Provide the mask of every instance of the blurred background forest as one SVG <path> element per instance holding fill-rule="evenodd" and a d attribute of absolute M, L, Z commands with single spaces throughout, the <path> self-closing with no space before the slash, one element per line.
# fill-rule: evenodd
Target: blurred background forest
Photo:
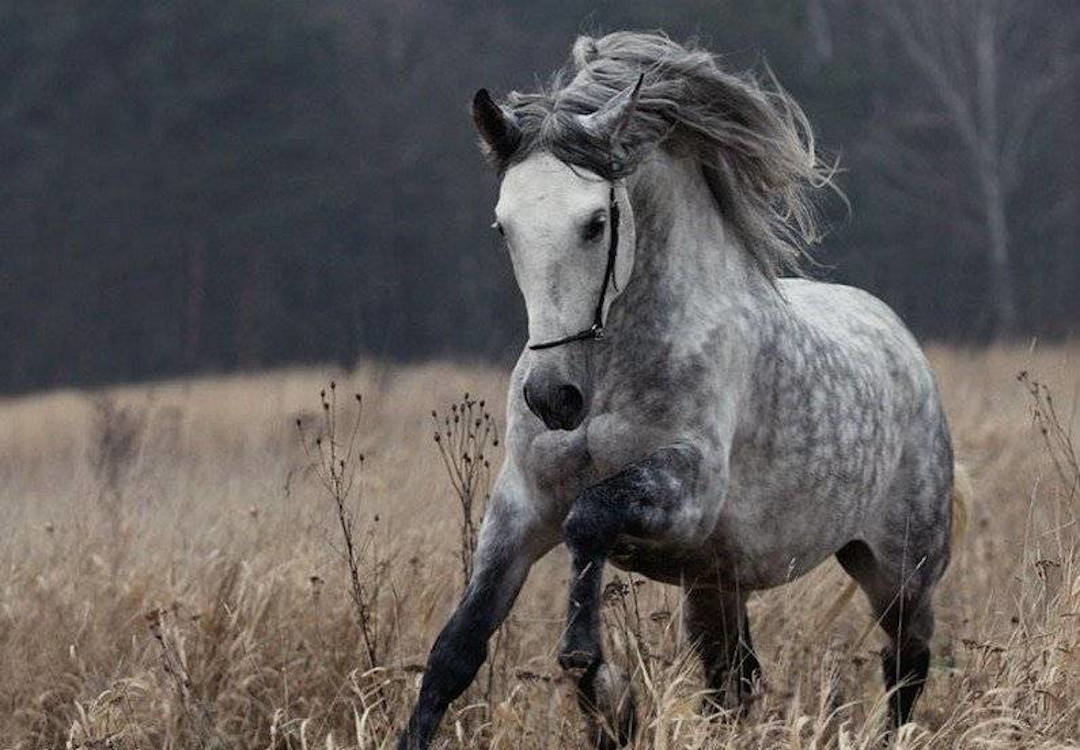
<path fill-rule="evenodd" d="M 523 314 L 507 261 L 488 228 L 496 186 L 476 150 L 466 106 L 476 88 L 529 88 L 564 62 L 575 35 L 626 28 L 662 29 L 678 40 L 696 36 L 732 69 L 769 67 L 807 110 L 824 151 L 840 159 L 850 212 L 836 199 L 823 206 L 830 229 L 812 274 L 865 287 L 889 301 L 922 338 L 976 341 L 1023 336 L 1075 337 L 1080 323 L 1080 66 L 1080 5 L 1073 0 L 740 0 L 482 3 L 459 0 L 0 0 L 0 392 L 317 361 L 354 362 L 362 356 L 407 360 L 439 356 L 506 361 L 523 345 Z"/>

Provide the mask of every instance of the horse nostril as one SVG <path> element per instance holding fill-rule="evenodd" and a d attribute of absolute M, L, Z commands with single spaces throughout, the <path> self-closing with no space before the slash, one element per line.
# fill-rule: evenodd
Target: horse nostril
<path fill-rule="evenodd" d="M 555 401 L 555 409 L 560 416 L 563 429 L 574 429 L 580 424 L 584 405 L 584 399 L 579 389 L 570 385 L 562 385 L 557 389 Z"/>
<path fill-rule="evenodd" d="M 522 392 L 527 407 L 551 430 L 572 430 L 579 426 L 584 416 L 584 397 L 579 389 L 570 385 L 560 385 L 537 388 L 535 383 L 525 383 Z"/>

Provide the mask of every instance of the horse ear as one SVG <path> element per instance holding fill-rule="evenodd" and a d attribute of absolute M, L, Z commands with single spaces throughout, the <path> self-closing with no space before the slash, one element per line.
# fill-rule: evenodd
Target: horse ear
<path fill-rule="evenodd" d="M 608 138 L 613 145 L 618 146 L 621 135 L 632 118 L 638 103 L 645 74 L 641 74 L 633 86 L 625 89 L 617 94 L 601 109 L 589 115 L 580 116 L 580 122 L 588 130 L 596 135 Z"/>
<path fill-rule="evenodd" d="M 482 88 L 475 93 L 471 110 L 475 125 L 481 139 L 483 151 L 499 160 L 506 160 L 511 156 L 521 140 L 521 131 L 512 115 L 497 105 L 486 89 Z"/>

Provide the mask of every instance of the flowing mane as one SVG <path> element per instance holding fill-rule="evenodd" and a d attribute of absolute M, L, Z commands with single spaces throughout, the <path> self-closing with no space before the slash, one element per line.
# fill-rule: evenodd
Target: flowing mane
<path fill-rule="evenodd" d="M 563 161 L 586 168 L 609 179 L 627 175 L 656 147 L 678 154 L 690 154 L 699 162 L 722 215 L 769 279 L 785 273 L 799 273 L 806 246 L 819 239 L 811 192 L 828 184 L 831 173 L 816 156 L 810 124 L 798 104 L 772 80 L 772 87 L 763 86 L 752 74 L 721 71 L 711 54 L 693 45 L 681 45 L 658 33 L 619 32 L 598 39 L 580 36 L 573 45 L 570 62 L 555 74 L 550 85 L 532 93 L 511 92 L 502 106 L 521 128 L 521 139 L 510 154 L 489 154 L 500 172 L 537 151 L 547 151 Z M 583 126 L 579 116 L 596 112 L 644 75 L 634 115 L 622 131 L 617 144 Z"/>

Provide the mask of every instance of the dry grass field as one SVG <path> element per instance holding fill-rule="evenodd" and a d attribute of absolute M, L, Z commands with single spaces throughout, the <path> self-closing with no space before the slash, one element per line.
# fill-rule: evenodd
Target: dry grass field
<path fill-rule="evenodd" d="M 460 507 L 432 438 L 431 410 L 445 412 L 466 391 L 483 398 L 501 426 L 506 373 L 448 365 L 397 368 L 363 364 L 351 373 L 314 368 L 76 392 L 70 391 L 0 401 L 0 748 L 370 748 L 390 746 L 418 687 L 420 664 L 461 589 Z M 976 492 L 969 531 L 938 594 L 938 620 L 929 688 L 896 745 L 905 748 L 1080 747 L 1080 496 L 1064 437 L 1017 376 L 1022 369 L 1049 387 L 1058 424 L 1075 436 L 1080 406 L 1080 345 L 1031 348 L 975 350 L 932 347 L 959 455 L 972 471 Z M 751 598 L 751 619 L 765 677 L 761 693 L 742 722 L 705 721 L 696 713 L 701 685 L 689 645 L 682 639 L 678 590 L 619 573 L 604 609 L 609 653 L 633 670 L 640 720 L 638 748 L 868 748 L 880 746 L 884 705 L 877 652 L 882 643 L 860 594 L 829 624 L 824 613 L 847 581 L 831 561 L 803 579 Z M 581 725 L 571 687 L 560 675 L 554 657 L 565 605 L 567 559 L 558 549 L 536 567 L 475 686 L 448 713 L 439 741 L 442 747 L 563 748 L 581 745 Z M 365 398 L 357 443 L 366 460 L 348 462 L 360 474 L 344 510 L 353 513 L 360 593 L 370 637 L 363 638 L 334 501 L 310 463 L 325 447 L 319 392 L 332 377 L 338 381 L 337 430 L 346 444 L 359 390 Z M 302 447 L 295 420 L 300 417 L 309 443 Z"/>

